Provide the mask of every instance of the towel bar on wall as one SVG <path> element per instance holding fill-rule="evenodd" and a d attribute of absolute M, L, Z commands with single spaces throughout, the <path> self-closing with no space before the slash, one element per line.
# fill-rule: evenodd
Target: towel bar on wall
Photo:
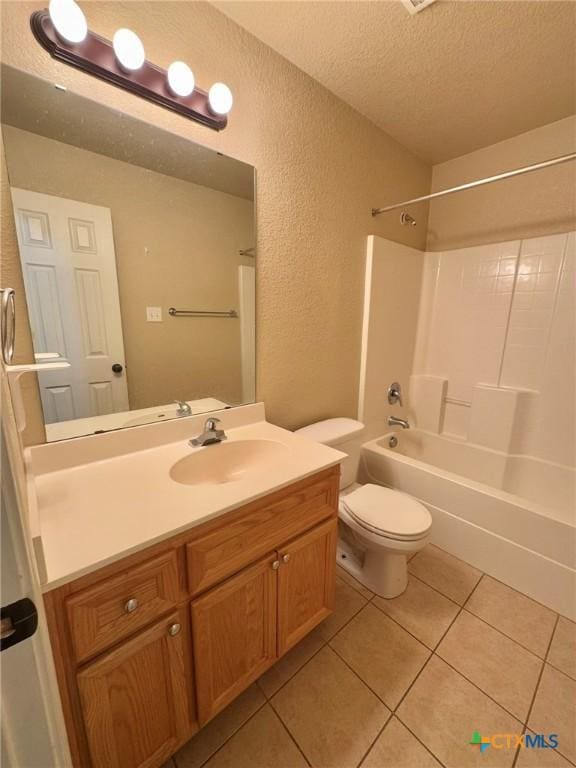
<path fill-rule="evenodd" d="M 169 315 L 175 317 L 181 316 L 194 317 L 214 317 L 237 318 L 238 314 L 236 310 L 218 311 L 181 310 L 171 307 L 168 311 Z"/>

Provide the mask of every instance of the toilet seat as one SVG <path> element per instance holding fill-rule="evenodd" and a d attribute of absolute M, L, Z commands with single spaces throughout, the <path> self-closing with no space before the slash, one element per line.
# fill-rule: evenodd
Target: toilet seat
<path fill-rule="evenodd" d="M 363 528 L 379 536 L 400 541 L 414 541 L 422 539 L 427 535 L 432 523 L 432 519 L 428 510 L 424 505 L 401 492 L 373 484 L 366 484 L 341 498 L 341 504 L 353 519 Z"/>

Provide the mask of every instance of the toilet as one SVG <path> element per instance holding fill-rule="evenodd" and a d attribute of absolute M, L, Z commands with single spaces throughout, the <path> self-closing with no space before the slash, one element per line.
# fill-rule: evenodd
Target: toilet
<path fill-rule="evenodd" d="M 394 598 L 403 593 L 407 586 L 407 557 L 424 547 L 428 543 L 432 519 L 429 511 L 424 505 L 402 492 L 374 484 L 359 485 L 356 481 L 360 456 L 360 442 L 358 438 L 364 427 L 362 422 L 347 418 L 334 418 L 312 424 L 296 431 L 301 435 L 320 443 L 334 447 L 348 455 L 343 462 L 340 487 L 339 514 L 340 525 L 337 557 L 339 565 L 369 589 L 384 598 Z"/>

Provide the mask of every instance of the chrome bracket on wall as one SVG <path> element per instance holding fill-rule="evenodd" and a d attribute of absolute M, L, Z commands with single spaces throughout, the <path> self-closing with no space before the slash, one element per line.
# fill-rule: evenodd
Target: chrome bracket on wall
<path fill-rule="evenodd" d="M 1 309 L 0 324 L 1 336 L 2 358 L 5 365 L 10 365 L 13 359 L 15 343 L 15 291 L 11 288 L 0 289 L 1 297 Z"/>

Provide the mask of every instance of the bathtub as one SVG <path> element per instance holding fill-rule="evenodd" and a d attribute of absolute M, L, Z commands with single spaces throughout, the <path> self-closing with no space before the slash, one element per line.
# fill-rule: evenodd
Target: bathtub
<path fill-rule="evenodd" d="M 447 437 L 416 430 L 390 433 L 362 445 L 359 473 L 360 482 L 371 482 L 403 491 L 423 502 L 433 515 L 432 542 L 496 578 L 571 618 L 576 619 L 576 470 L 534 458 L 503 453 Z M 392 436 L 398 440 L 396 448 L 389 445 Z"/>

